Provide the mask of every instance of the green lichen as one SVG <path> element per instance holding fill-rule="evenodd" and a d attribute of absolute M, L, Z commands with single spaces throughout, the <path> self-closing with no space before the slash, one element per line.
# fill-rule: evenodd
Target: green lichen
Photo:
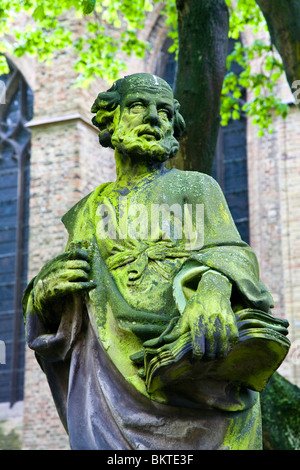
<path fill-rule="evenodd" d="M 223 444 L 222 449 L 227 450 L 262 450 L 261 427 L 261 415 L 259 399 L 258 399 L 255 405 L 250 410 L 246 410 L 240 413 L 236 413 L 234 417 L 228 417 L 229 424 Z"/>
<path fill-rule="evenodd" d="M 300 389 L 295 385 L 291 383 L 276 372 L 272 377 L 266 388 L 261 395 L 263 434 L 263 438 L 264 448 L 268 450 L 300 450 Z"/>

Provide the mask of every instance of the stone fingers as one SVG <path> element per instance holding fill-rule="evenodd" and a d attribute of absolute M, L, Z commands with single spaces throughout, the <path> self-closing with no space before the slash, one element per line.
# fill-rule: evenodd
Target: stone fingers
<path fill-rule="evenodd" d="M 43 268 L 37 278 L 44 279 L 51 278 L 55 276 L 62 275 L 66 272 L 79 269 L 88 272 L 90 271 L 90 265 L 88 259 L 88 254 L 83 250 L 76 250 L 73 252 L 67 252 L 60 255 L 55 258 L 46 264 L 46 269 Z"/>
<path fill-rule="evenodd" d="M 45 279 L 52 276 L 54 272 L 62 268 L 65 263 L 73 261 L 83 261 L 88 264 L 89 259 L 89 255 L 85 250 L 81 249 L 74 249 L 76 250 L 67 251 L 57 256 L 51 260 L 47 262 L 41 270 L 37 277 L 36 282 L 37 282 L 41 279 Z"/>
<path fill-rule="evenodd" d="M 210 360 L 225 358 L 232 344 L 238 340 L 238 331 L 235 323 L 226 321 L 223 316 L 218 313 L 213 313 L 208 316 L 204 315 L 200 315 L 198 318 L 194 319 L 191 325 L 191 332 L 194 355 L 195 357 L 200 358 L 204 357 Z"/>
<path fill-rule="evenodd" d="M 35 280 L 34 291 L 35 307 L 40 311 L 51 302 L 66 295 L 84 290 L 88 290 L 96 287 L 96 283 L 89 279 L 91 267 L 90 269 L 89 258 L 88 254 L 84 249 L 76 248 L 76 249 L 62 253 L 47 263 Z"/>
<path fill-rule="evenodd" d="M 88 262 L 83 260 L 72 260 L 58 263 L 57 268 L 56 276 L 59 276 L 60 278 L 72 281 L 88 280 L 89 273 L 91 268 Z"/>
<path fill-rule="evenodd" d="M 37 284 L 34 290 L 34 304 L 37 309 L 41 311 L 43 310 L 43 306 L 47 305 L 55 300 L 70 294 L 83 291 L 84 290 L 89 290 L 97 287 L 96 282 L 92 281 L 78 279 L 78 273 L 75 280 L 70 279 L 62 279 L 49 281 L 44 281 L 40 280 Z"/>
<path fill-rule="evenodd" d="M 58 298 L 62 297 L 68 294 L 77 293 L 81 292 L 85 290 L 89 290 L 94 288 L 98 285 L 93 281 L 89 281 L 85 282 L 82 281 L 78 282 L 74 282 L 67 280 L 69 281 L 63 281 L 56 284 L 53 288 L 51 293 L 51 297 Z"/>
<path fill-rule="evenodd" d="M 221 358 L 225 357 L 227 353 L 229 345 L 227 331 L 224 323 L 218 314 L 216 314 L 211 316 L 209 321 L 208 330 L 206 334 L 205 343 L 205 355 L 208 359 L 212 359 Z"/>

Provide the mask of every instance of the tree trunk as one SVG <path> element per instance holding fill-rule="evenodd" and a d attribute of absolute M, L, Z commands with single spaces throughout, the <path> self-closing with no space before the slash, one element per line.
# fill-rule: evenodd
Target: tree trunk
<path fill-rule="evenodd" d="M 179 43 L 178 72 L 176 77 L 175 96 L 181 104 L 181 112 L 186 122 L 187 132 L 180 140 L 180 150 L 173 164 L 181 169 L 199 171 L 210 174 L 212 170 L 212 165 L 215 152 L 220 120 L 220 99 L 223 81 L 226 71 L 227 46 L 229 25 L 229 13 L 224 0 L 177 0 Z"/>
<path fill-rule="evenodd" d="M 267 23 L 271 38 L 271 39 L 281 56 L 285 70 L 288 82 L 291 88 L 293 82 L 300 79 L 300 0 L 256 0 L 256 2 L 261 9 Z"/>

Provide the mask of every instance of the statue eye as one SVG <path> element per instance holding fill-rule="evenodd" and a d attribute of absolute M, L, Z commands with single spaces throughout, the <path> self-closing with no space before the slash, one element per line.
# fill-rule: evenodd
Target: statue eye
<path fill-rule="evenodd" d="M 160 109 L 158 112 L 159 116 L 163 119 L 169 120 L 170 118 L 170 113 L 165 109 Z"/>
<path fill-rule="evenodd" d="M 134 113 L 139 113 L 144 111 L 145 110 L 145 106 L 141 103 L 135 103 L 130 106 L 130 111 Z"/>

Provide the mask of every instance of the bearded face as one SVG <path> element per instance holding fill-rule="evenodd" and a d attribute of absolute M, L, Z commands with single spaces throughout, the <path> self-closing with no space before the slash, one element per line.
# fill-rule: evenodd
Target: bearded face
<path fill-rule="evenodd" d="M 116 115 L 115 120 L 114 132 L 111 141 L 113 145 L 121 154 L 131 156 L 139 157 L 154 161 L 164 161 L 174 156 L 178 149 L 178 143 L 173 134 L 174 101 L 172 93 L 168 90 L 158 93 L 155 87 L 145 89 L 137 88 L 136 92 L 131 91 L 123 97 L 119 111 Z"/>

